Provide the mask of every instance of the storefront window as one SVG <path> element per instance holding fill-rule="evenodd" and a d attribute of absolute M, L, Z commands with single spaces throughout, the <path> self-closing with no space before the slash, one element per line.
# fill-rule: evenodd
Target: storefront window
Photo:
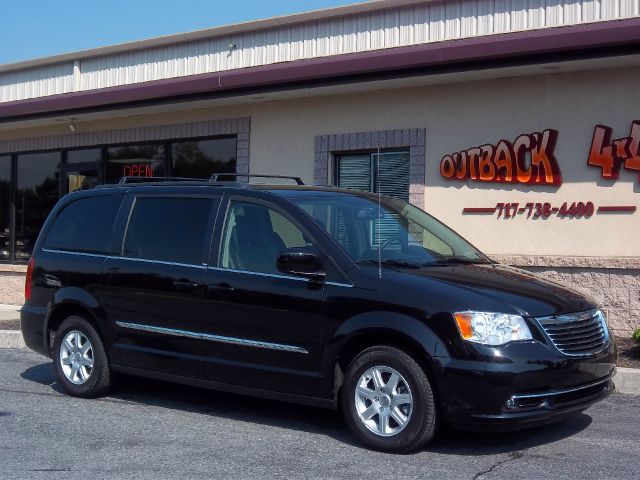
<path fill-rule="evenodd" d="M 0 261 L 4 261 L 9 260 L 10 256 L 10 202 L 11 180 L 11 157 L 7 156 L 0 156 Z"/>
<path fill-rule="evenodd" d="M 213 173 L 236 173 L 236 138 L 219 138 L 213 139 L 175 143 L 172 144 L 172 176 L 176 177 L 195 178 L 210 178 Z"/>
<path fill-rule="evenodd" d="M 107 151 L 107 183 L 118 183 L 122 177 L 163 177 L 165 174 L 164 162 L 165 156 L 165 148 L 164 144 L 145 144 L 143 145 L 131 145 L 109 148 Z"/>
<path fill-rule="evenodd" d="M 101 163 L 101 149 L 83 149 L 79 150 L 71 150 L 66 152 L 66 164 L 63 168 L 63 189 L 66 189 L 65 193 L 69 193 L 79 190 L 84 190 L 92 188 L 99 184 L 99 167 Z"/>
<path fill-rule="evenodd" d="M 71 150 L 66 152 L 66 161 L 68 164 L 77 163 L 81 163 L 94 162 L 97 164 L 101 159 L 101 149 L 82 149 L 80 150 Z"/>
<path fill-rule="evenodd" d="M 48 153 L 20 155 L 17 160 L 17 186 L 15 202 L 16 214 L 15 251 L 16 261 L 25 261 L 29 259 L 39 232 L 49 213 L 58 200 L 60 163 L 61 157 L 60 152 L 48 152 Z"/>

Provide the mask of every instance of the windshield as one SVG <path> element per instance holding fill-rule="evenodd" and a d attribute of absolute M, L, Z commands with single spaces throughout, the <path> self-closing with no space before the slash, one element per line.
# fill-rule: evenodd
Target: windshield
<path fill-rule="evenodd" d="M 295 197 L 290 200 L 311 215 L 322 228 L 327 231 L 356 263 L 377 263 L 379 256 L 383 263 L 409 267 L 458 263 L 489 263 L 488 259 L 479 251 L 456 233 L 434 218 L 423 211 L 402 200 L 385 197 L 381 198 L 380 216 L 378 210 L 378 198 L 373 196 L 360 196 L 344 194 L 336 194 L 331 196 L 305 197 Z"/>

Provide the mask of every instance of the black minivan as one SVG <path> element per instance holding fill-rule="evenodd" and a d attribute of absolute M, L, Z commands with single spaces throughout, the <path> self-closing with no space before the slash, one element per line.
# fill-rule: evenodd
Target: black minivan
<path fill-rule="evenodd" d="M 430 440 L 442 422 L 470 428 L 520 428 L 554 421 L 583 410 L 610 394 L 617 353 L 602 310 L 590 298 L 512 267 L 496 264 L 449 228 L 421 210 L 401 200 L 334 188 L 250 184 L 213 181 L 174 181 L 135 183 L 118 184 L 66 195 L 53 210 L 40 233 L 28 269 L 21 323 L 24 340 L 31 349 L 53 358 L 58 380 L 69 394 L 88 398 L 107 393 L 116 373 L 144 376 L 238 393 L 332 408 L 340 407 L 351 430 L 364 444 L 379 450 L 403 452 L 419 449 Z"/>

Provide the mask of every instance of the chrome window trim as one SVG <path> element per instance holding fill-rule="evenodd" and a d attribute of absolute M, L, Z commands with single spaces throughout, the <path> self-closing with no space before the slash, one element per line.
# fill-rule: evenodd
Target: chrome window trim
<path fill-rule="evenodd" d="M 296 353 L 309 354 L 307 350 L 301 347 L 260 341 L 215 335 L 175 329 L 117 321 L 116 325 L 122 328 L 150 332 L 186 338 L 196 339 L 243 346 Z"/>
<path fill-rule="evenodd" d="M 46 253 L 56 253 L 70 255 L 78 256 L 82 256 L 96 258 L 106 258 L 109 256 L 105 254 L 95 254 L 83 252 L 68 251 L 64 250 L 52 249 L 42 248 L 42 251 Z"/>
<path fill-rule="evenodd" d="M 260 272 L 256 272 L 243 270 L 220 267 L 209 267 L 209 269 L 217 271 L 250 275 L 267 277 L 271 278 L 286 279 L 308 283 L 312 282 L 308 278 L 292 276 L 290 275 L 276 274 Z M 354 286 L 350 284 L 346 284 L 335 282 L 323 282 L 328 285 L 351 288 Z"/>
<path fill-rule="evenodd" d="M 188 264 L 176 262 L 157 260 L 138 258 L 119 256 L 110 256 L 109 258 L 117 259 L 126 260 L 143 263 L 152 263 L 164 265 L 175 266 L 187 267 L 201 269 L 206 269 L 207 267 L 206 265 Z"/>
<path fill-rule="evenodd" d="M 310 283 L 310 280 L 305 278 L 286 275 L 247 271 L 243 270 L 230 269 L 219 267 L 211 267 L 206 265 L 188 264 L 167 261 L 146 259 L 118 256 L 99 254 L 93 254 L 81 252 L 76 252 L 52 249 L 43 249 L 43 251 L 49 253 L 57 253 L 70 255 L 85 256 L 99 258 L 104 258 L 128 260 L 136 262 L 149 263 L 154 263 L 173 266 L 191 267 L 201 269 L 208 269 L 227 272 L 268 277 L 293 280 Z M 328 281 L 324 284 L 338 287 L 353 288 L 353 284 L 348 284 Z"/>

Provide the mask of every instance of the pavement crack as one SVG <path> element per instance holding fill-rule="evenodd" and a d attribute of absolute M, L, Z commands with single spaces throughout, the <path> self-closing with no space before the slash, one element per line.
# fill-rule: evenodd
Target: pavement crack
<path fill-rule="evenodd" d="M 490 473 L 495 469 L 505 464 L 516 460 L 524 457 L 525 453 L 521 451 L 517 451 L 510 454 L 508 458 L 502 460 L 495 463 L 488 469 L 477 473 L 473 478 L 473 480 L 477 480 L 486 475 Z"/>

